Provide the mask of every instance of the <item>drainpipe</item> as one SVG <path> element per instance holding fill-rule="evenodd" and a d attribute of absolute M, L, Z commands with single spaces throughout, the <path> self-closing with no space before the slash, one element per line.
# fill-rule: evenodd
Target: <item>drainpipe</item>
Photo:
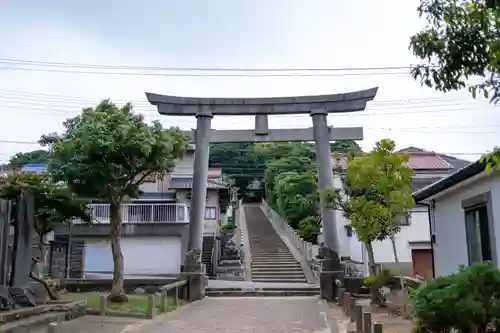
<path fill-rule="evenodd" d="M 435 261 L 434 252 L 435 236 L 433 232 L 433 224 L 435 225 L 434 213 L 435 207 L 435 200 L 431 200 L 431 204 L 425 204 L 428 208 L 429 233 L 430 237 L 431 251 L 432 274 L 432 278 L 435 278 Z"/>

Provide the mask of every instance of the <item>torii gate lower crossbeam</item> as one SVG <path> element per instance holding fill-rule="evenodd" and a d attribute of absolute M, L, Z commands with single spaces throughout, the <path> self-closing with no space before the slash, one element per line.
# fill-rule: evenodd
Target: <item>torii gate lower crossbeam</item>
<path fill-rule="evenodd" d="M 150 103 L 157 106 L 160 114 L 183 116 L 195 116 L 197 120 L 197 129 L 186 133 L 196 143 L 190 225 L 189 249 L 201 250 L 203 239 L 205 200 L 207 187 L 209 152 L 210 143 L 229 142 L 311 141 L 315 141 L 319 183 L 320 189 L 333 188 L 333 176 L 329 142 L 335 140 L 362 140 L 362 128 L 340 128 L 328 127 L 327 118 L 328 113 L 364 111 L 367 102 L 373 100 L 378 88 L 374 88 L 366 90 L 336 95 L 309 96 L 274 98 L 249 98 L 245 99 L 223 98 L 189 98 L 145 93 Z M 255 131 L 233 131 L 211 130 L 211 121 L 214 115 L 255 115 Z M 269 130 L 268 125 L 268 115 L 277 115 L 279 114 L 309 114 L 312 118 L 313 128 L 299 129 L 279 129 Z M 325 244 L 338 258 L 339 246 L 334 210 L 322 208 L 323 222 L 323 229 Z"/>

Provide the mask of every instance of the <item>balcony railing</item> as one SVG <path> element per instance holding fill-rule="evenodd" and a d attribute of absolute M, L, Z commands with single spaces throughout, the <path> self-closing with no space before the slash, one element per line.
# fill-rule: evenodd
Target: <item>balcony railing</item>
<path fill-rule="evenodd" d="M 170 223 L 183 222 L 185 223 L 189 221 L 188 207 L 184 204 L 170 204 L 163 203 L 159 204 L 122 204 L 121 209 L 122 223 Z M 91 215 L 94 223 L 110 223 L 110 208 L 109 204 L 90 204 L 89 206 Z"/>

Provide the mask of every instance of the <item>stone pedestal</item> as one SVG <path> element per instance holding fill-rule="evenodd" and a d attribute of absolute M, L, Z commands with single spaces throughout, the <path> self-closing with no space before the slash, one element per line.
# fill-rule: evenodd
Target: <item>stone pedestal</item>
<path fill-rule="evenodd" d="M 187 272 L 183 273 L 183 277 L 187 280 L 188 285 L 187 286 L 187 302 L 191 302 L 203 299 L 205 296 L 205 292 L 207 285 L 208 280 L 204 272 Z"/>
<path fill-rule="evenodd" d="M 319 276 L 320 284 L 320 297 L 328 301 L 333 301 L 337 294 L 337 289 L 342 286 L 342 282 L 344 278 L 344 270 L 340 271 L 321 271 Z M 341 285 L 336 284 L 337 279 Z"/>
<path fill-rule="evenodd" d="M 334 251 L 323 245 L 319 250 L 319 254 L 317 258 L 321 260 L 321 269 L 319 274 L 320 286 L 320 297 L 329 301 L 333 301 L 336 296 L 338 288 L 343 287 L 344 283 L 344 277 L 345 273 L 344 268 L 341 262 L 340 262 L 338 254 Z"/>

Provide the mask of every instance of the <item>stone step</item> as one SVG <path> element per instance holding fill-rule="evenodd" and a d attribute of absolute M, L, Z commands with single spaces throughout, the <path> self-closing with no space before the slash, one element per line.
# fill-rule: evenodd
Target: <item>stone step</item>
<path fill-rule="evenodd" d="M 272 259 L 268 259 L 254 260 L 252 257 L 252 264 L 265 264 L 280 265 L 293 264 L 298 263 L 295 259 L 285 260 Z"/>
<path fill-rule="evenodd" d="M 265 290 L 257 291 L 231 290 L 233 291 L 225 290 L 218 291 L 214 290 L 206 290 L 206 296 L 211 297 L 286 297 L 315 296 L 319 295 L 319 290 L 299 290 L 289 289 L 287 290 Z"/>
<path fill-rule="evenodd" d="M 251 267 L 252 269 L 271 270 L 275 269 L 279 270 L 280 269 L 284 269 L 293 270 L 298 269 L 302 270 L 302 269 L 301 265 L 297 263 L 297 264 L 276 265 L 270 265 L 252 264 Z"/>
<path fill-rule="evenodd" d="M 252 273 L 252 279 L 257 278 L 265 278 L 269 277 L 284 278 L 282 277 L 289 278 L 305 278 L 305 276 L 303 272 L 291 272 L 287 271 L 279 272 L 274 271 L 272 272 L 256 272 L 252 270 L 251 275 Z"/>
<path fill-rule="evenodd" d="M 252 258 L 293 258 L 295 257 L 291 254 L 260 254 L 256 255 L 252 254 Z"/>
<path fill-rule="evenodd" d="M 276 273 L 277 274 L 282 274 L 286 273 L 295 274 L 303 274 L 302 268 L 298 267 L 296 268 L 291 268 L 293 269 L 287 268 L 281 268 L 269 269 L 255 268 L 251 268 L 252 274 L 262 274 L 260 273 L 272 274 Z"/>
<path fill-rule="evenodd" d="M 297 278 L 277 277 L 279 278 L 269 277 L 261 277 L 257 278 L 252 278 L 252 281 L 255 282 L 277 283 L 305 283 L 307 282 L 305 278 L 300 278 L 302 279 Z"/>

